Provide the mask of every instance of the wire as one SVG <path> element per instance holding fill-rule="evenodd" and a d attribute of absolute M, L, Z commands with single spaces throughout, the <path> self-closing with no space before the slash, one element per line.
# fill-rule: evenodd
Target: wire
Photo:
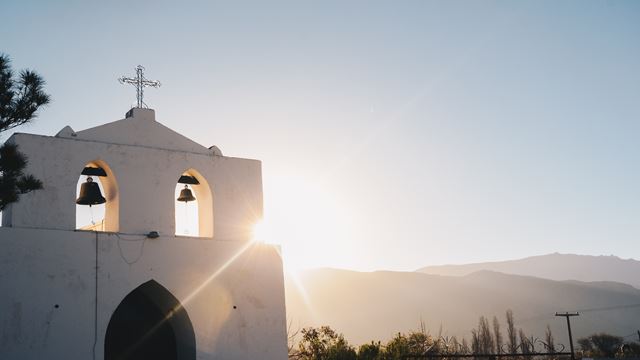
<path fill-rule="evenodd" d="M 98 259 L 99 249 L 98 245 L 99 233 L 95 231 L 95 292 L 94 315 L 94 341 L 92 351 L 93 360 L 97 359 L 96 358 L 96 350 L 98 339 L 98 279 Z"/>
<path fill-rule="evenodd" d="M 119 240 L 126 241 L 134 242 L 146 240 L 147 236 L 146 234 L 127 234 L 117 233 L 113 233 Z M 135 237 L 129 238 L 123 237 L 122 235 L 126 235 L 133 236 Z"/>
<path fill-rule="evenodd" d="M 581 314 L 586 313 L 590 313 L 604 311 L 618 310 L 635 308 L 640 307 L 640 303 L 636 303 L 638 304 L 618 305 L 614 306 L 593 308 L 581 309 L 575 310 Z M 542 315 L 539 315 L 523 319 L 515 322 L 518 324 L 535 321 L 546 320 L 551 319 L 555 317 L 555 315 L 540 314 Z"/>
<path fill-rule="evenodd" d="M 148 238 L 147 236 L 142 237 L 144 238 L 128 239 L 122 238 L 120 234 L 116 233 L 115 235 L 116 235 L 118 239 L 117 244 L 118 250 L 119 248 L 119 253 L 124 262 L 129 265 L 132 265 L 139 261 L 143 255 L 146 242 Z M 123 241 L 133 242 L 137 242 L 142 241 L 142 245 L 139 253 L 135 259 L 131 261 L 127 260 L 126 256 L 125 256 L 121 246 L 120 243 L 121 239 Z"/>
<path fill-rule="evenodd" d="M 595 312 L 622 309 L 626 309 L 640 307 L 640 303 L 635 304 L 623 305 L 595 308 L 578 310 L 576 311 L 583 313 Z"/>

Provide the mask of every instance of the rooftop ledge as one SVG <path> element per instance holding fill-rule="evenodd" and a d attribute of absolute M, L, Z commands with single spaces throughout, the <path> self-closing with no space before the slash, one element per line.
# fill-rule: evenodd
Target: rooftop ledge
<path fill-rule="evenodd" d="M 155 110 L 147 108 L 132 108 L 126 113 L 125 118 L 134 118 L 144 120 L 155 121 Z"/>

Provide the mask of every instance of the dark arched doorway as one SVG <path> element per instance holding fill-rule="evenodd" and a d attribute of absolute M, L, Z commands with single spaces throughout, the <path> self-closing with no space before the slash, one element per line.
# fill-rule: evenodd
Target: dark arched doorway
<path fill-rule="evenodd" d="M 108 325 L 105 340 L 105 360 L 127 360 L 132 359 L 143 360 L 147 359 L 160 360 L 196 360 L 195 334 L 191 322 L 186 311 L 179 302 L 170 292 L 155 281 L 151 280 L 141 285 L 126 296 L 115 310 Z"/>

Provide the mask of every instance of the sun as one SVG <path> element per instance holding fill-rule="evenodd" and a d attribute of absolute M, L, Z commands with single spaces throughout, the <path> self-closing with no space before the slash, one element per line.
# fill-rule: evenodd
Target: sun
<path fill-rule="evenodd" d="M 255 241 L 281 245 L 284 266 L 290 270 L 327 266 L 340 266 L 339 261 L 348 261 L 353 256 L 357 225 L 355 213 L 348 204 L 330 187 L 301 176 L 282 176 L 278 177 L 265 178 L 264 218 L 255 225 L 253 236 Z"/>
<path fill-rule="evenodd" d="M 273 234 L 273 230 L 268 222 L 265 222 L 264 220 L 260 220 L 254 224 L 252 231 L 252 240 L 257 242 L 269 244 L 278 244 L 274 241 L 275 237 Z"/>

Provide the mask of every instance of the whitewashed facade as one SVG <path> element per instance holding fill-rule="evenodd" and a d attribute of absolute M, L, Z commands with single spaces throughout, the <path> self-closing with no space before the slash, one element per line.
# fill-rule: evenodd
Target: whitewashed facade
<path fill-rule="evenodd" d="M 262 190 L 260 161 L 223 156 L 217 147 L 206 148 L 157 123 L 153 109 L 134 108 L 121 120 L 78 132 L 66 127 L 53 137 L 16 133 L 8 141 L 16 143 L 29 160 L 27 172 L 42 180 L 44 189 L 27 194 L 3 212 L 0 236 L 0 359 L 113 359 L 133 334 L 131 328 L 144 329 L 143 323 L 162 313 L 165 321 L 149 333 L 162 333 L 155 343 L 135 342 L 141 346 L 156 346 L 163 354 L 160 358 L 187 360 L 198 359 L 285 359 L 287 355 L 285 307 L 282 263 L 277 246 L 251 242 L 251 228 L 262 216 Z M 103 232 L 76 230 L 76 187 L 81 172 L 86 165 L 102 167 L 108 175 L 100 179 L 107 199 Z M 195 177 L 201 183 L 191 187 L 198 201 L 199 237 L 175 236 L 175 189 L 178 178 L 184 174 Z M 157 231 L 157 239 L 146 236 Z"/>

